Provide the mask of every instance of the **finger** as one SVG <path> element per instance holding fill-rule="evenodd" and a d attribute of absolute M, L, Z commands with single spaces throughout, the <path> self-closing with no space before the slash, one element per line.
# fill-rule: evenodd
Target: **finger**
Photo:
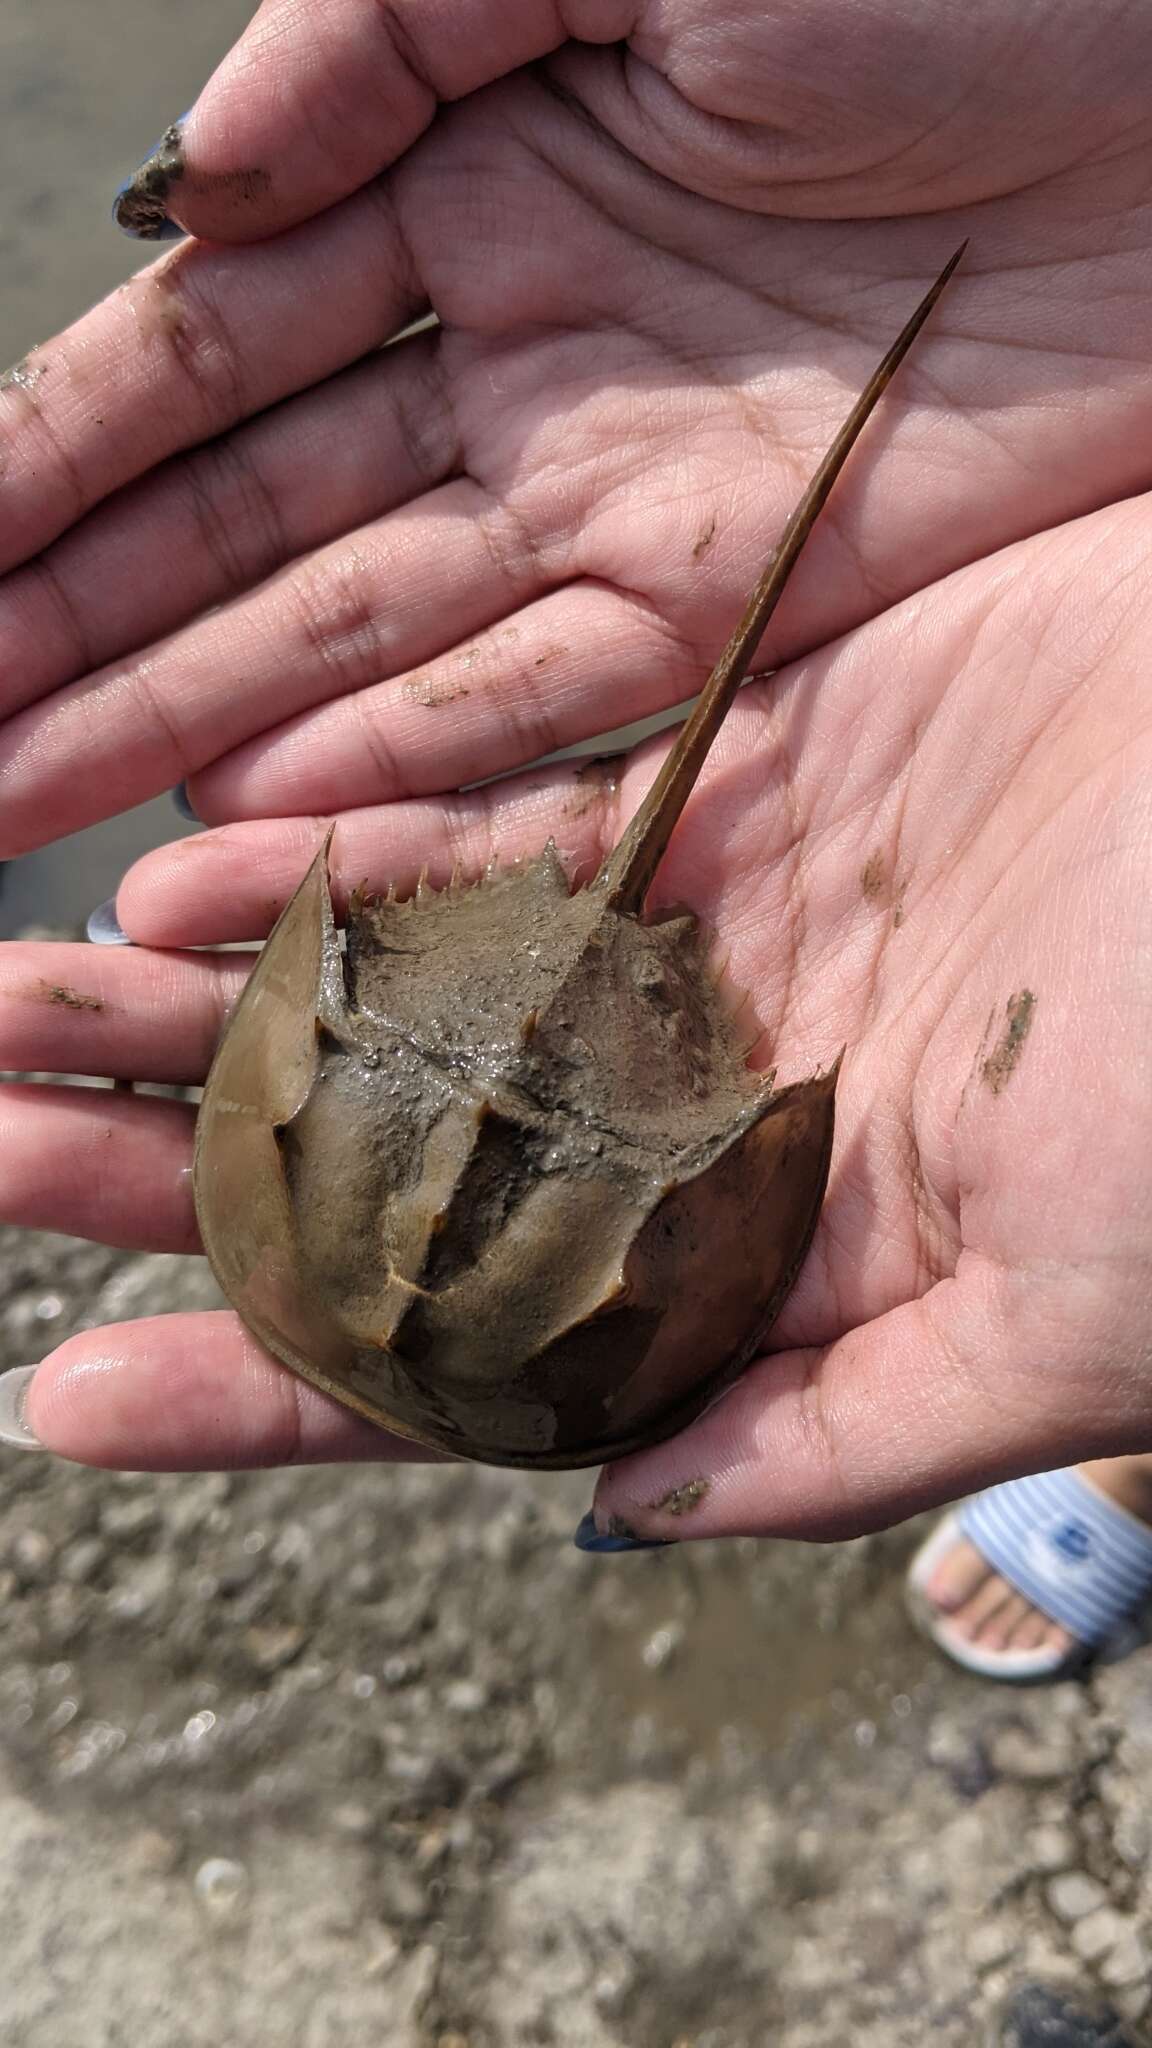
<path fill-rule="evenodd" d="M 421 334 L 281 406 L 208 446 L 172 460 L 94 511 L 39 558 L 0 581 L 0 715 L 6 716 L 257 584 L 290 561 L 433 488 L 457 465 L 455 438 L 437 367 L 436 338 Z M 145 572 L 148 563 L 165 565 L 163 574 Z"/>
<path fill-rule="evenodd" d="M 315 224 L 243 252 L 183 246 L 132 279 L 56 339 L 33 350 L 13 377 L 0 380 L 0 435 L 4 448 L 4 488 L 0 498 L 0 572 L 33 556 L 99 501 L 174 453 L 225 432 L 237 422 L 347 366 L 400 330 L 424 303 L 388 200 L 375 186 Z"/>
<path fill-rule="evenodd" d="M 171 1315 L 81 1332 L 39 1365 L 23 1402 L 26 1421 L 43 1448 L 77 1462 L 112 1469 L 182 1471 L 370 1460 L 435 1462 L 435 1454 L 374 1427 L 274 1362 L 230 1312 Z"/>
<path fill-rule="evenodd" d="M 318 213 L 361 186 L 404 153 L 430 123 L 439 102 L 455 100 L 554 49 L 571 33 L 609 42 L 625 35 L 635 12 L 618 1 L 571 0 L 563 11 L 547 0 L 453 0 L 329 1 L 321 8 L 299 6 L 298 0 L 267 0 L 207 86 L 193 112 L 141 167 L 118 202 L 118 219 L 127 232 L 155 240 L 170 220 L 207 239 L 225 241 L 259 239 Z"/>
<path fill-rule="evenodd" d="M 554 837 L 572 880 L 589 877 L 618 835 L 618 818 L 634 809 L 657 766 L 660 747 L 631 756 L 586 756 L 487 785 L 449 800 L 426 799 L 341 814 L 329 857 L 334 901 L 341 916 L 354 886 L 381 893 L 393 884 L 401 895 L 411 894 L 425 868 L 434 887 L 443 887 L 457 868 L 474 877 L 491 862 L 535 856 Z M 324 839 L 326 820 L 307 817 L 243 822 L 173 842 L 142 857 L 125 876 L 116 898 L 117 919 L 139 946 L 195 946 L 264 937 L 298 885 Z"/>
<path fill-rule="evenodd" d="M 343 809 L 453 788 L 502 774 L 592 736 L 667 709 L 697 691 L 708 673 L 708 658 L 687 644 L 642 601 L 589 580 L 552 593 L 419 668 L 299 716 L 215 762 L 192 786 L 193 806 L 206 821 Z"/>
<path fill-rule="evenodd" d="M 1083 1400 L 1084 1353 L 1061 1362 L 1051 1323 L 1036 1304 L 1047 1295 L 1052 1276 L 1038 1276 L 1035 1295 L 970 1256 L 975 1276 L 940 1283 L 919 1301 L 903 1305 L 825 1348 L 787 1352 L 762 1359 L 701 1419 L 673 1441 L 605 1468 L 597 1488 L 594 1515 L 600 1532 L 625 1529 L 641 1538 L 677 1540 L 742 1534 L 832 1540 L 883 1527 L 1002 1479 L 1145 1446 L 1152 1426 L 1152 1407 L 1138 1373 L 1119 1362 L 1093 1364 L 1091 1403 Z"/>
<path fill-rule="evenodd" d="M 10 719 L 0 734 L 0 774 L 5 794 L 0 831 L 0 858 L 7 858 L 157 795 L 269 725 L 332 697 L 357 693 L 391 672 L 400 728 L 393 736 L 366 724 L 363 744 L 381 756 L 375 784 L 391 795 L 409 786 L 442 788 L 448 778 L 435 767 L 445 745 L 444 703 L 467 697 L 471 652 L 466 645 L 440 663 L 434 687 L 406 670 L 514 610 L 535 594 L 547 570 L 516 522 L 469 479 L 460 479 L 275 576 L 269 583 L 141 655 L 99 671 Z M 409 744 L 417 751 L 412 775 L 401 757 Z"/>
<path fill-rule="evenodd" d="M 59 1073 L 192 1085 L 204 1080 L 225 1020 L 250 971 L 251 961 L 242 955 L 148 953 L 127 949 L 12 941 L 0 948 L 0 1069 L 12 1073 Z"/>
<path fill-rule="evenodd" d="M 61 1232 L 122 1249 L 182 1253 L 201 1250 L 190 1181 L 195 1110 L 189 1104 L 104 1090 L 11 1084 L 0 1087 L 0 1220 L 25 1228 Z"/>

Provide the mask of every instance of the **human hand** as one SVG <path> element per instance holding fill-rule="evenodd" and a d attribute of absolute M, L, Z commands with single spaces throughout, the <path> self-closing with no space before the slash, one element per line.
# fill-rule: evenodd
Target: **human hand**
<path fill-rule="evenodd" d="M 817 1250 L 773 1338 L 787 1350 L 755 1371 L 693 1433 L 608 1475 L 605 1503 L 643 1529 L 680 1534 L 681 1526 L 635 1511 L 680 1484 L 668 1461 L 688 1458 L 687 1478 L 710 1478 L 711 1487 L 684 1533 L 715 1533 L 746 1526 L 797 1533 L 840 1533 L 958 1490 L 973 1476 L 1001 1476 L 1024 1461 L 1051 1462 L 1054 1439 L 1069 1432 L 1069 1387 L 1083 1394 L 1084 1344 L 1061 1376 L 1046 1353 L 1044 1386 L 1054 1405 L 1038 1400 L 1035 1344 L 1023 1314 L 1008 1335 L 996 1325 L 1004 1304 L 977 1283 L 1003 1267 L 1027 1298 L 1036 1254 L 1021 1226 L 1021 1200 L 1013 1202 L 1012 1170 L 1020 1171 L 1020 1131 L 1008 1115 L 1024 1114 L 1025 1143 L 1051 1140 L 1042 1109 L 1067 1062 L 1083 1056 L 1083 1001 L 1069 1018 L 1049 995 L 1039 969 L 1062 970 L 1068 938 L 1036 958 L 1035 942 L 1043 930 L 1042 903 L 1091 837 L 1091 817 L 1070 818 L 1071 802 L 1059 809 L 1060 831 L 1034 876 L 1029 861 L 1020 785 L 1034 776 L 1054 802 L 1063 755 L 1049 758 L 1046 737 L 1054 690 L 1073 736 L 1077 775 L 1091 759 L 1106 765 L 1119 717 L 1129 746 L 1138 739 L 1123 690 L 1096 694 L 1090 721 L 1084 703 L 1092 658 L 1065 676 L 1060 655 L 1047 693 L 1013 636 L 1041 630 L 1046 602 L 1059 631 L 1059 588 L 1077 544 L 1107 576 L 1097 522 L 1065 534 L 1042 534 L 1089 479 L 1090 503 L 1117 493 L 1141 401 L 1120 366 L 1100 368 L 1107 385 L 1090 433 L 1076 421 L 1082 457 L 1071 480 L 1049 469 L 1036 430 L 1021 413 L 1026 385 L 1016 385 L 1019 335 L 1008 330 L 1002 352 L 987 339 L 978 345 L 988 371 L 1002 374 L 999 452 L 989 451 L 999 498 L 990 515 L 979 503 L 974 478 L 925 473 L 923 438 L 919 466 L 907 468 L 901 500 L 869 516 L 903 523 L 905 555 L 916 554 L 903 582 L 879 532 L 875 559 L 869 546 L 869 579 L 887 563 L 889 591 L 858 575 L 847 588 L 857 614 L 882 613 L 839 646 L 747 695 L 735 714 L 716 768 L 680 834 L 661 886 L 694 902 L 733 943 L 733 972 L 750 984 L 787 1075 L 823 1057 L 845 1036 L 855 1048 L 844 1082 L 840 1158 Z M 426 857 L 450 865 L 453 847 L 477 859 L 489 840 L 507 852 L 538 845 L 551 828 L 574 857 L 590 860 L 610 832 L 614 807 L 611 778 L 578 782 L 565 770 L 445 805 L 433 798 L 345 819 L 336 859 L 345 879 L 403 877 Z M 120 893 L 120 914 L 135 937 L 172 944 L 258 933 L 299 872 L 317 837 L 311 819 L 214 833 L 146 864 Z M 702 465 L 708 412 L 690 411 L 692 468 L 675 474 L 676 434 L 648 437 L 637 481 L 608 472 L 608 501 L 593 498 L 589 526 L 607 531 L 631 508 L 634 517 L 621 523 L 620 548 L 663 571 L 673 622 L 720 609 L 717 595 L 691 588 L 703 579 L 685 568 L 693 531 L 704 537 L 708 502 L 733 503 L 720 472 Z M 115 1372 L 78 1371 L 81 1353 L 73 1350 L 39 1375 L 30 1413 L 48 1441 L 83 1455 L 113 1455 L 112 1462 L 151 1462 L 147 1429 L 156 1423 L 158 1336 L 145 1325 L 132 1332 L 98 1333 L 103 1358 L 123 1342 Z M 128 1057 L 124 1019 L 147 1020 L 144 988 L 121 987 L 114 976 L 137 971 L 137 955 L 82 955 L 86 974 L 108 975 L 108 1012 L 24 1004 L 13 1059 L 6 1034 L 2 1058 L 21 1067 L 82 1066 L 75 1041 L 53 1057 L 44 1028 L 114 1014 L 110 1037 L 96 1056 L 108 1072 Z M 464 743 L 503 727 L 504 767 L 538 752 L 542 739 L 507 717 L 533 697 L 524 654 L 502 648 L 498 628 L 472 648 L 465 689 L 482 697 Z M 1133 1353 L 1133 1321 L 1116 1311 L 1093 1324 L 1095 1338 L 1108 1337 L 1110 1373 L 1091 1426 L 1107 1435 L 1063 1445 L 1065 1458 L 1126 1446 L 1115 1433 L 1140 1428 L 1138 1356 Z M 435 716 L 437 683 L 460 686 L 460 661 L 447 656 L 394 679 L 372 702 L 355 707 L 362 727 L 374 719 L 395 739 L 401 768 L 420 757 L 419 717 L 405 726 L 404 705 Z M 1142 1286 L 1139 1256 L 1115 1257 L 1140 1164 L 1121 1143 L 1098 1182 L 1103 1191 L 1090 1218 L 1080 1197 L 1065 1222 L 1072 1235 L 1083 1224 L 1127 1273 L 1114 1298 L 1131 1306 Z M 813 565 L 821 560 L 816 540 L 807 572 L 772 647 L 817 646 L 835 630 L 846 585 L 819 594 L 812 586 Z M 228 799 L 229 774 L 237 790 L 284 746 L 297 746 L 295 774 L 326 773 L 324 719 L 277 737 L 276 745 L 218 769 L 223 816 L 249 807 Z M 578 682 L 615 646 L 635 647 L 636 672 L 652 675 L 652 639 L 626 635 L 620 611 L 615 623 L 589 620 L 586 645 L 573 657 L 566 691 L 561 670 L 560 706 L 579 698 Z M 932 417 L 913 367 L 904 388 L 912 402 L 866 491 L 850 482 L 839 497 L 840 520 L 856 537 L 864 498 L 875 499 L 908 431 L 928 429 Z M 1122 947 L 1118 963 L 1106 956 L 1120 995 L 1096 1025 L 1093 1067 L 1119 1089 L 1123 1076 L 1112 1027 L 1131 1010 L 1130 953 Z M 175 1322 L 166 1334 L 175 1344 L 160 1383 L 193 1384 L 211 1356 L 225 1366 L 224 1329 L 177 1332 Z M 724 555 L 735 546 L 749 582 L 757 520 L 750 504 L 733 510 L 731 530 L 715 533 L 699 560 L 718 580 L 721 599 L 735 571 Z M 715 449 L 754 458 L 758 450 L 747 419 L 727 418 L 729 399 L 747 411 L 750 382 L 735 365 L 733 386 L 703 391 L 704 400 L 721 407 Z M 124 1202 L 120 1224 L 159 1241 L 164 1170 L 132 1188 L 132 1171 L 112 1174 Z M 1000 942 L 1000 924 L 988 918 L 998 845 L 1006 873 L 1032 905 Z M 561 736 L 575 738 L 654 705 L 625 688 L 619 710 L 590 689 L 591 711 Z M 1017 1011 L 998 1065 L 994 1045 L 976 1050 L 987 1012 L 999 1010 L 1001 1030 L 1007 1028 L 1006 1003 L 1028 987 L 1037 1001 L 1034 1013 Z M 169 1403 L 170 1442 L 165 1456 L 225 1462 L 221 1444 L 204 1446 Z M 1141 823 L 1117 804 L 1108 826 L 1118 874 L 1130 874 Z M 688 636 L 689 671 L 659 678 L 663 702 L 685 694 L 707 662 L 702 646 Z M 49 1144 L 31 1147 L 38 1156 L 40 1219 L 65 1178 Z M 628 766 L 615 796 L 624 815 L 653 771 L 653 748 Z M 814 389 L 794 364 L 779 403 L 792 393 L 821 416 L 840 400 Z M 975 741 L 965 760 L 965 788 L 957 795 L 956 755 L 989 719 L 988 760 L 981 764 Z M 997 540 L 1007 511 L 1007 531 L 1038 536 L 994 562 L 979 559 Z M 1061 1240 L 1045 1174 L 1038 1201 L 1044 1248 Z M 1073 375 L 1035 343 L 1026 360 L 1068 390 Z M 106 1235 L 110 1205 L 106 1196 L 101 1214 L 70 1212 L 68 1226 Z M 1005 646 L 982 630 L 974 673 L 970 642 L 988 611 L 994 627 L 1009 612 Z M 437 790 L 486 769 L 449 765 L 424 786 Z M 1053 1317 L 1060 1329 L 1083 1340 L 1084 1330 L 1062 1295 Z M 1020 1068 L 997 1096 L 990 1088 L 1013 1048 L 1021 1050 Z M 135 1413 L 137 1434 L 110 1439 L 108 1424 L 118 1402 L 120 1418 Z M 922 523 L 947 516 L 946 534 L 925 533 L 917 549 L 909 503 Z M 965 420 L 965 437 L 996 387 L 985 378 Z M 981 843 L 982 858 L 956 859 L 956 845 L 969 827 Z M 361 799 L 392 794 L 386 760 L 373 787 L 350 792 Z M 1062 290 L 1082 259 L 1049 255 Z M 970 553 L 973 560 L 961 577 L 940 588 L 939 572 Z M 909 869 L 913 874 L 896 931 L 892 893 Z M 1032 463 L 1024 489 L 1005 492 L 1005 480 L 1026 458 Z M 882 614 L 890 589 L 920 591 L 907 605 Z M 400 569 L 411 563 L 394 520 L 387 522 Z M 983 950 L 955 974 L 961 936 Z M 191 1014 L 185 998 L 160 993 L 168 1016 Z M 1017 754 L 1005 739 L 1009 713 L 1023 719 Z M 1042 567 L 1055 547 L 1061 571 L 1047 592 Z M 988 1414 L 988 1391 L 1002 1395 L 1016 1415 Z M 645 490 L 661 501 L 646 527 L 639 517 Z M 1095 991 L 1104 978 L 1089 948 L 1082 956 Z M 964 1136 L 989 1160 L 975 1179 Z M 869 750 L 860 770 L 849 766 L 851 737 Z M 1040 1067 L 1041 1104 L 1025 1090 L 1025 1076 Z M 565 478 L 553 454 L 551 487 L 563 496 Z M 975 1338 L 990 1340 L 993 1328 L 1000 1341 L 976 1360 Z M 1053 1031 L 1049 1064 L 1041 1060 L 1042 1026 Z M 14 1206 L 31 1221 L 27 1180 Z M 950 329 L 947 313 L 932 334 L 937 349 Z M 775 249 L 783 237 L 811 231 L 772 226 Z M 695 343 L 706 354 L 715 341 L 701 325 Z M 826 535 L 823 574 L 827 578 L 836 550 Z M 530 632 L 534 622 L 521 616 L 503 631 Z M 963 1080 L 974 1063 L 977 1070 L 960 1114 Z M 1082 1146 L 1084 1114 L 1072 1119 L 1075 1146 Z M 246 1439 L 237 1426 L 231 1456 L 243 1456 Z M 993 1215 L 1000 1220 L 985 1245 L 979 1230 Z M 787 885 L 794 874 L 803 880 L 802 902 Z M 63 971 L 72 964 L 53 960 L 42 979 Z M 47 1105 L 26 1101 L 23 1116 L 39 1115 Z M 873 702 L 876 674 L 884 675 L 882 702 Z M 595 443 L 601 470 L 614 451 Z M 1036 1021 L 1024 1052 L 1021 1021 Z M 713 634 L 711 652 L 732 620 L 729 615 Z M 889 1122 L 868 1105 L 879 1093 Z M 425 741 L 426 775 L 437 772 Z M 1080 933 L 1075 902 L 1068 930 Z M 559 602 L 556 592 L 526 608 Z M 947 956 L 929 972 L 933 950 Z M 956 548 L 967 521 L 969 545 Z M 1014 614 L 1004 596 L 1020 593 Z M 133 1115 L 154 1105 L 123 1105 Z M 172 962 L 145 970 L 163 976 Z M 142 1149 L 156 1161 L 151 1136 Z M 1037 702 L 1045 716 L 1030 725 Z M 1121 674 L 1114 654 L 1108 675 Z M 668 628 L 657 606 L 657 630 Z M 951 887 L 952 867 L 964 887 Z M 1080 586 L 1076 604 L 1091 601 Z M 642 585 L 650 613 L 654 595 Z M 1060 1138 L 1049 1146 L 1059 1162 Z M 992 893 L 1003 902 L 1003 882 Z"/>
<path fill-rule="evenodd" d="M 0 570 L 0 858 L 26 850 L 191 777 L 195 807 L 209 823 L 437 794 L 678 702 L 701 682 L 782 519 L 860 381 L 946 253 L 976 229 L 964 280 L 813 543 L 762 657 L 776 661 L 817 647 L 968 561 L 1144 486 L 1152 307 L 1146 287 L 1149 194 L 1144 24 L 1126 8 L 1017 10 L 1009 29 L 997 0 L 923 24 L 913 0 L 754 10 L 680 0 L 641 20 L 627 49 L 566 44 L 553 8 L 341 0 L 319 11 L 273 0 L 190 117 L 180 215 L 203 234 L 264 234 L 331 199 L 329 212 L 256 247 L 182 246 L 25 361 L 1 388 Z M 614 38 L 635 12 L 587 0 L 571 28 Z M 424 73 L 448 96 L 537 56 L 540 63 L 433 115 Z M 381 354 L 377 345 L 430 303 L 444 324 Z"/>
<path fill-rule="evenodd" d="M 1147 1019 L 1152 952 L 1147 883 L 1151 733 L 1139 693 L 1152 619 L 1137 571 L 1152 538 L 1150 507 L 1138 500 L 1024 544 L 905 603 L 830 649 L 744 692 L 660 875 L 659 897 L 689 899 L 720 931 L 791 1079 L 848 1042 L 830 1192 L 811 1255 L 772 1335 L 773 1351 L 688 1433 L 605 1474 L 600 1507 L 645 1534 L 846 1534 L 1011 1473 L 1147 1444 L 1150 1428 Z M 232 1317 L 175 1317 L 83 1333 L 39 1368 L 30 1421 L 49 1447 L 92 1461 L 145 1466 L 395 1454 L 397 1446 L 267 1361 Z M 245 969 L 237 957 L 19 945 L 0 960 L 0 1062 L 17 1068 L 198 1081 Z M 195 1245 L 188 1172 L 192 1111 L 157 1100 L 19 1087 L 3 1091 L 4 1212 L 22 1221 L 160 1250 Z M 556 835 L 577 867 L 592 868 L 649 781 L 662 743 L 649 743 L 614 776 L 558 765 L 445 804 L 431 799 L 346 814 L 333 847 L 337 874 L 411 887 L 425 858 L 435 878 Z M 315 827 L 294 820 L 245 824 L 210 834 L 194 868 L 175 847 L 148 857 L 128 880 L 128 900 L 177 928 L 203 919 L 212 885 L 252 929 L 314 851 Z M 675 1494 L 700 1503 L 689 1521 L 652 1512 Z"/>

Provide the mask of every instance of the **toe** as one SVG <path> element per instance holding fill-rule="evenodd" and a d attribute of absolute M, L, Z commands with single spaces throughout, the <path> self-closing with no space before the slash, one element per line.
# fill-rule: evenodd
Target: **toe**
<path fill-rule="evenodd" d="M 943 1612 L 955 1613 L 966 1605 L 995 1574 L 979 1550 L 966 1538 L 958 1536 L 955 1542 L 936 1563 L 927 1579 L 924 1590 L 929 1600 Z"/>
<path fill-rule="evenodd" d="M 1012 1649 L 1025 1651 L 1047 1647 L 1047 1639 L 1051 1631 L 1056 1630 L 1056 1625 L 1034 1607 L 1028 1607 L 1014 1628 L 1009 1645 Z"/>
<path fill-rule="evenodd" d="M 1076 1640 L 1072 1634 L 1037 1608 L 1026 1603 L 1024 1613 L 1015 1626 L 1006 1647 L 1014 1651 L 1044 1650 L 1066 1656 L 1076 1647 Z"/>
<path fill-rule="evenodd" d="M 955 1609 L 951 1617 L 951 1624 L 958 1633 L 967 1640 L 987 1644 L 990 1640 L 989 1633 L 1002 1607 L 1012 1596 L 1011 1590 L 1003 1579 L 985 1567 L 985 1575 L 981 1583 L 968 1600 Z"/>
<path fill-rule="evenodd" d="M 1020 1594 L 1006 1587 L 1004 1597 L 981 1631 L 980 1640 L 985 1647 L 993 1651 L 1006 1650 L 1013 1642 L 1016 1630 L 1034 1610 Z"/>

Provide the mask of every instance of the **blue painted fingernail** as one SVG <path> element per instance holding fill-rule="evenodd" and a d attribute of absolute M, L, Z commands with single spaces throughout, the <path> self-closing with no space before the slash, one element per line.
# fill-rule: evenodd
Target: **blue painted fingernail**
<path fill-rule="evenodd" d="M 99 905 L 88 918 L 86 928 L 87 938 L 92 944 L 106 946 L 128 946 L 134 944 L 121 926 L 116 915 L 116 899 L 112 898 Z"/>
<path fill-rule="evenodd" d="M 593 1515 L 590 1511 L 582 1518 L 574 1537 L 574 1543 L 579 1550 L 589 1554 L 609 1554 L 674 1546 L 663 1539 L 644 1539 L 633 1534 L 619 1518 L 611 1517 L 607 1532 L 601 1533 L 597 1530 Z"/>
<path fill-rule="evenodd" d="M 172 789 L 171 794 L 174 805 L 180 815 L 189 821 L 200 825 L 202 821 L 192 805 L 188 793 L 186 782 L 181 782 Z"/>
<path fill-rule="evenodd" d="M 117 192 L 112 216 L 122 232 L 134 239 L 157 242 L 180 240 L 187 232 L 171 219 L 166 208 L 170 188 L 185 175 L 182 139 L 186 115 L 167 129 L 136 172 Z"/>

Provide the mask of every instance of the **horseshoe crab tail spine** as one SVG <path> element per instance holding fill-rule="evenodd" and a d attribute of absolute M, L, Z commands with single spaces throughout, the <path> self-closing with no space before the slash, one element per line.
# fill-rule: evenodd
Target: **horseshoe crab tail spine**
<path fill-rule="evenodd" d="M 967 241 L 952 256 L 874 372 L 786 524 L 780 540 L 753 593 L 745 613 L 714 668 L 695 707 L 649 793 L 592 885 L 604 892 L 611 907 L 639 915 L 655 873 L 685 803 L 726 714 L 750 668 L 755 652 L 807 539 L 861 430 L 944 290 L 967 248 Z"/>

